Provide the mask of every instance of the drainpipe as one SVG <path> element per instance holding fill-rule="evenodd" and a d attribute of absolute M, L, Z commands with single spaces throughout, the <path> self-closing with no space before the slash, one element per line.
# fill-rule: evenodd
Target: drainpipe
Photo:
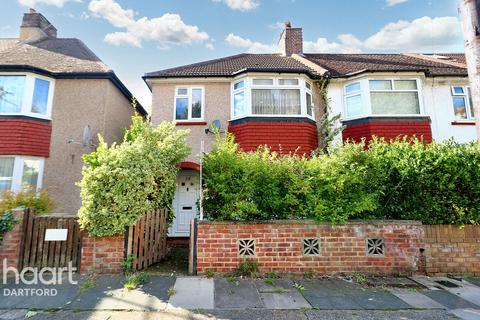
<path fill-rule="evenodd" d="M 203 220 L 203 167 L 204 147 L 204 140 L 201 141 L 200 164 L 200 198 L 199 196 L 200 205 L 199 203 L 200 215 L 199 220 Z"/>

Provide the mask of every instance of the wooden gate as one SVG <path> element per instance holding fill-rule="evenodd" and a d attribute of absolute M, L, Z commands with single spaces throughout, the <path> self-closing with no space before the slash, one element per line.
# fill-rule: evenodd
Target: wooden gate
<path fill-rule="evenodd" d="M 168 211 L 164 209 L 146 212 L 135 225 L 127 228 L 127 251 L 126 249 L 127 257 L 132 254 L 133 258 L 133 268 L 136 270 L 140 270 L 158 262 L 165 257 L 167 250 L 166 244 L 167 230 L 168 229 L 167 222 Z"/>
<path fill-rule="evenodd" d="M 33 210 L 26 210 L 23 225 L 22 239 L 20 245 L 19 268 L 34 267 L 40 268 L 47 267 L 68 267 L 70 261 L 73 267 L 79 269 L 81 250 L 81 235 L 78 223 L 76 217 L 68 216 L 51 215 L 43 216 L 36 216 Z M 53 232 L 63 229 L 59 232 L 64 235 L 66 229 L 66 236 L 64 240 L 52 240 L 46 239 L 47 229 L 49 234 L 57 228 Z"/>

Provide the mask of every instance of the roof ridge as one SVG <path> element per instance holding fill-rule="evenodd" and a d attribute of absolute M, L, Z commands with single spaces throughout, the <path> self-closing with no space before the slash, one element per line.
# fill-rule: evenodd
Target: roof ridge
<path fill-rule="evenodd" d="M 237 58 L 243 56 L 252 55 L 248 53 L 240 53 L 242 54 L 238 54 L 230 56 L 203 61 L 181 66 L 164 69 L 162 69 L 155 71 L 146 73 L 146 75 L 152 74 L 155 73 L 173 71 L 177 71 L 193 67 L 201 66 L 210 64 L 223 61 L 234 58 Z"/>

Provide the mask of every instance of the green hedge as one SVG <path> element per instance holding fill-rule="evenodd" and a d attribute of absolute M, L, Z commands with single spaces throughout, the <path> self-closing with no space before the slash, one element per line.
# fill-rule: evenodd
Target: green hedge
<path fill-rule="evenodd" d="M 480 219 L 480 155 L 475 144 L 460 145 L 450 141 L 443 144 L 432 143 L 425 146 L 421 141 L 398 140 L 391 142 L 376 139 L 369 144 L 367 152 L 364 144 L 348 143 L 341 147 L 331 150 L 329 154 L 316 155 L 308 159 L 295 156 L 279 156 L 265 148 L 249 153 L 240 152 L 231 135 L 227 135 L 226 139 L 217 138 L 215 149 L 204 157 L 204 209 L 208 218 L 214 220 L 253 220 L 313 218 L 322 221 L 341 223 L 351 219 L 415 219 L 432 224 L 459 224 L 478 223 Z"/>
<path fill-rule="evenodd" d="M 122 143 L 109 146 L 99 136 L 99 145 L 96 151 L 83 156 L 84 163 L 82 180 L 78 184 L 81 190 L 82 205 L 78 212 L 80 226 L 94 236 L 108 236 L 124 232 L 126 226 L 134 224 L 142 214 L 148 211 L 160 208 L 170 208 L 175 191 L 177 171 L 176 164 L 182 161 L 190 152 L 190 148 L 186 142 L 186 136 L 190 133 L 185 130 L 176 130 L 174 123 L 162 122 L 159 126 L 155 127 L 150 120 L 144 121 L 141 116 L 135 115 L 132 119 L 131 127 L 125 132 Z"/>

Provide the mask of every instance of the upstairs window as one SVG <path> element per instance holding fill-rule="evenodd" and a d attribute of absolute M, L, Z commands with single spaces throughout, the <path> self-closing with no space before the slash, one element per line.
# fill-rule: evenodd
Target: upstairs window
<path fill-rule="evenodd" d="M 41 187 L 41 183 L 43 171 L 43 167 L 44 159 L 32 157 L 14 156 L 0 156 L 0 194 L 5 191 L 13 191 L 17 192 L 23 190 L 36 190 Z"/>
<path fill-rule="evenodd" d="M 0 75 L 0 114 L 15 115 L 25 115 L 34 117 L 47 118 L 50 116 L 53 91 L 53 84 L 51 80 L 31 75 L 6 75 Z"/>
<path fill-rule="evenodd" d="M 363 79 L 348 84 L 344 87 L 345 105 L 345 113 L 347 118 L 353 117 L 373 115 L 417 115 L 421 114 L 421 102 L 419 90 L 419 82 L 415 79 Z"/>
<path fill-rule="evenodd" d="M 204 92 L 203 88 L 195 87 L 180 87 L 176 88 L 175 101 L 175 120 L 180 121 L 194 121 L 203 119 L 204 107 Z"/>
<path fill-rule="evenodd" d="M 302 78 L 287 77 L 283 78 L 268 78 L 254 77 L 252 78 L 245 78 L 235 82 L 232 85 L 232 112 L 233 118 L 238 118 L 244 116 L 304 116 L 313 117 L 313 104 L 311 88 L 311 84 Z"/>
<path fill-rule="evenodd" d="M 454 115 L 457 120 L 474 120 L 474 113 L 471 92 L 469 87 L 461 86 L 454 86 L 451 87 Z"/>

